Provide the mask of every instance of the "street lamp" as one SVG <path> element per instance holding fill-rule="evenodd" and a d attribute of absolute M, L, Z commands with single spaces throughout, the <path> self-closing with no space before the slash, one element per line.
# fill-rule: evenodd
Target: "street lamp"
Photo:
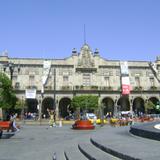
<path fill-rule="evenodd" d="M 54 104 L 53 109 L 56 109 L 56 68 L 54 68 L 54 88 L 53 92 L 54 96 Z"/>
<path fill-rule="evenodd" d="M 21 103 L 22 107 L 21 118 L 23 120 L 23 124 L 25 124 L 25 109 L 24 111 L 25 106 L 23 105 L 25 105 L 24 101 L 24 97 L 22 95 Z"/>
<path fill-rule="evenodd" d="M 41 120 L 42 116 L 41 118 L 42 112 L 42 103 L 43 95 L 42 92 L 40 97 L 39 95 L 39 103 L 38 101 L 39 105 L 38 103 L 39 115 L 39 119 L 38 117 L 40 125 L 41 125 Z"/>
<path fill-rule="evenodd" d="M 2 82 L 0 82 L 0 102 L 1 104 L 2 96 L 1 97 L 3 90 L 2 86 Z M 0 106 L 0 120 L 3 118 L 2 113 L 2 108 Z"/>
<path fill-rule="evenodd" d="M 8 64 L 4 64 L 3 70 L 5 73 L 7 66 L 9 69 L 11 82 L 13 78 L 14 67 L 15 69 L 15 64 L 11 62 L 8 62 Z M 20 65 L 18 65 L 18 74 L 20 71 Z"/>
<path fill-rule="evenodd" d="M 8 65 L 10 72 L 10 76 L 12 82 L 14 69 L 14 64 L 13 63 L 9 63 Z"/>
<path fill-rule="evenodd" d="M 14 63 L 10 62 L 6 65 L 4 65 L 3 70 L 5 72 L 7 67 L 9 68 L 10 74 L 10 78 L 12 82 L 13 77 L 14 67 Z"/>
<path fill-rule="evenodd" d="M 130 108 L 131 116 L 133 119 L 133 95 L 130 100 Z"/>
<path fill-rule="evenodd" d="M 117 117 L 117 95 L 116 98 L 114 101 L 114 116 Z"/>

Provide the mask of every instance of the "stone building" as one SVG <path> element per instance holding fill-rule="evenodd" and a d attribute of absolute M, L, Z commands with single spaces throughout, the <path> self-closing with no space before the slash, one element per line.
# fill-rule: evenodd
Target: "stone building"
<path fill-rule="evenodd" d="M 27 111 L 30 112 L 39 112 L 46 115 L 46 108 L 55 108 L 58 116 L 65 117 L 68 115 L 69 110 L 73 110 L 70 105 L 73 95 L 90 94 L 99 96 L 100 102 L 104 104 L 104 115 L 108 112 L 126 111 L 144 112 L 144 103 L 150 99 L 155 105 L 159 101 L 160 95 L 160 89 L 159 85 L 160 79 L 160 57 L 157 57 L 156 62 L 140 61 L 132 61 L 122 62 L 118 60 L 108 60 L 101 57 L 97 49 L 93 53 L 87 44 L 83 44 L 79 54 L 75 49 L 73 49 L 70 57 L 63 59 L 22 58 L 10 58 L 5 51 L 0 57 L 0 68 L 1 72 L 5 72 L 12 80 L 12 84 L 16 92 L 18 98 L 26 101 Z M 123 82 L 123 77 L 128 77 L 129 85 L 129 94 L 123 94 L 122 88 Z M 123 73 L 122 68 L 127 67 L 127 74 Z"/>

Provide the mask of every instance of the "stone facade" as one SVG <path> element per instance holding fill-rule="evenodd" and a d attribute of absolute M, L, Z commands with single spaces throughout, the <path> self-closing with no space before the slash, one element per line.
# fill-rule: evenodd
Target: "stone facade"
<path fill-rule="evenodd" d="M 159 87 L 160 77 L 160 59 L 158 56 L 156 61 L 153 63 L 146 61 L 128 61 L 129 81 L 130 79 L 131 90 L 130 94 L 127 96 L 122 95 L 121 84 L 122 84 L 121 77 L 121 69 L 119 60 L 109 60 L 102 58 L 97 50 L 93 53 L 88 45 L 84 44 L 81 49 L 79 54 L 74 48 L 70 57 L 63 59 L 45 59 L 39 58 L 35 59 L 31 58 L 11 58 L 4 52 L 0 57 L 0 70 L 5 73 L 12 78 L 12 85 L 16 91 L 17 97 L 25 99 L 25 93 L 26 89 L 36 89 L 36 99 L 38 104 L 41 99 L 43 101 L 46 97 L 50 98 L 55 99 L 57 112 L 58 114 L 60 102 L 63 98 L 68 98 L 71 100 L 74 95 L 89 94 L 99 95 L 101 102 L 105 102 L 106 106 L 112 106 L 113 110 L 115 110 L 114 106 L 120 105 L 122 109 L 120 110 L 134 110 L 139 103 L 144 105 L 144 102 L 150 98 L 155 104 L 159 100 L 160 86 Z M 43 85 L 42 81 L 42 77 L 44 77 L 44 61 L 48 61 L 51 63 L 48 74 L 46 76 L 46 81 Z M 13 68 L 11 74 L 11 67 Z"/>

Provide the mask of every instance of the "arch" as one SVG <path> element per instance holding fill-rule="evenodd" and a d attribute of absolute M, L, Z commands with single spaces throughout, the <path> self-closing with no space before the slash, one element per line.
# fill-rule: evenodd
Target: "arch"
<path fill-rule="evenodd" d="M 129 111 L 130 109 L 130 105 L 128 96 L 124 96 L 120 97 L 117 103 L 118 107 L 118 110 L 121 111 Z"/>
<path fill-rule="evenodd" d="M 133 110 L 138 116 L 140 113 L 144 113 L 145 111 L 144 103 L 144 99 L 141 97 L 136 97 L 133 101 Z"/>
<path fill-rule="evenodd" d="M 71 99 L 67 97 L 64 97 L 60 99 L 59 104 L 59 115 L 61 118 L 65 118 L 65 119 L 69 118 L 69 116 L 73 114 L 73 108 L 71 108 Z"/>
<path fill-rule="evenodd" d="M 111 113 L 112 116 L 114 112 L 114 102 L 112 98 L 110 97 L 106 97 L 102 99 L 102 103 L 103 103 L 105 107 L 104 110 L 104 114 L 105 116 L 108 112 Z"/>
<path fill-rule="evenodd" d="M 28 114 L 29 112 L 32 113 L 37 113 L 38 111 L 38 107 L 37 109 L 38 104 L 38 100 L 36 99 L 26 99 L 27 110 Z"/>
<path fill-rule="evenodd" d="M 155 105 L 157 105 L 158 100 L 159 101 L 157 97 L 151 97 L 147 100 L 149 100 Z"/>
<path fill-rule="evenodd" d="M 48 118 L 49 116 L 47 109 L 47 108 L 51 110 L 55 109 L 54 106 L 55 106 L 54 103 L 54 99 L 51 97 L 45 97 L 42 102 L 42 117 Z"/>
<path fill-rule="evenodd" d="M 147 100 L 151 101 L 156 107 L 158 101 L 159 101 L 157 97 L 151 97 Z M 151 115 L 152 113 L 156 113 L 156 109 L 155 108 L 151 110 L 150 111 Z"/>

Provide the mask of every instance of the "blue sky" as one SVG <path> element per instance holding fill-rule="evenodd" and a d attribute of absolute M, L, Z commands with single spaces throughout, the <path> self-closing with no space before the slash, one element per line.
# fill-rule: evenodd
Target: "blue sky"
<path fill-rule="evenodd" d="M 97 48 L 99 49 L 100 55 L 106 59 L 113 60 L 137 60 L 156 61 L 156 56 L 160 55 L 160 0 L 0 0 L 0 52 L 7 50 L 10 57 L 37 58 L 65 58 L 70 56 L 73 48 L 76 48 L 78 52 L 84 43 L 84 23 L 86 27 L 86 40 L 93 52 Z"/>

